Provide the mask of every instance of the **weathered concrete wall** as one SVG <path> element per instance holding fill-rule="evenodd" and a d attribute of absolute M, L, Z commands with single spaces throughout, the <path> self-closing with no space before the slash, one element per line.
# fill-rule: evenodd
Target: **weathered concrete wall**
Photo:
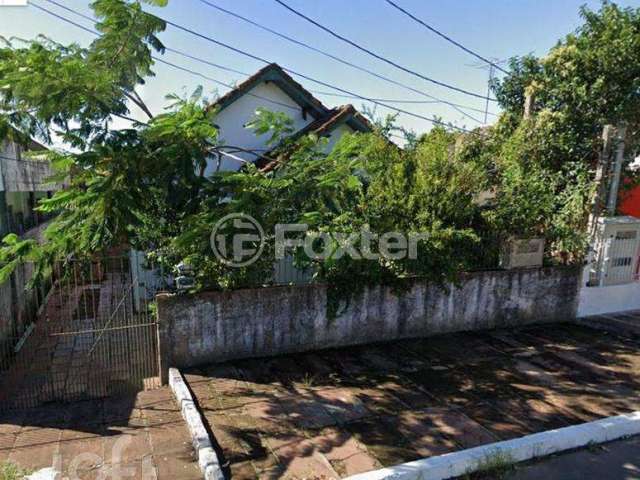
<path fill-rule="evenodd" d="M 18 266 L 6 281 L 0 285 L 0 362 L 8 347 L 12 349 L 18 339 L 22 335 L 29 324 L 35 320 L 36 313 L 38 306 L 37 290 L 25 288 L 33 276 L 34 268 L 32 264 L 27 263 Z"/>
<path fill-rule="evenodd" d="M 61 186 L 52 184 L 47 180 L 55 173 L 48 160 L 28 157 L 24 154 L 25 149 L 11 142 L 6 141 L 0 143 L 0 154 L 2 154 L 0 161 L 0 170 L 1 176 L 0 189 L 9 192 L 43 192 L 57 190 Z"/>
<path fill-rule="evenodd" d="M 336 319 L 327 319 L 327 288 L 322 285 L 276 287 L 228 292 L 209 292 L 191 296 L 176 296 L 165 294 L 158 296 L 162 364 L 182 367 L 247 357 L 266 356 L 325 348 L 433 335 L 446 332 L 475 330 L 532 323 L 573 320 L 576 316 L 579 280 L 579 270 L 548 268 L 527 270 L 479 272 L 464 275 L 459 287 L 449 286 L 448 291 L 423 281 L 413 281 L 408 291 L 398 294 L 388 287 L 371 287 L 342 307 Z"/>

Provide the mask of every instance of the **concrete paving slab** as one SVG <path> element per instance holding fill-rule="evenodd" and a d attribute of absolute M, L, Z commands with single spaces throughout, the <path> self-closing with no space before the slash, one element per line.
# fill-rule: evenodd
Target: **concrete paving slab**
<path fill-rule="evenodd" d="M 0 460 L 14 463 L 24 469 L 35 470 L 55 466 L 61 471 L 63 477 L 86 479 L 105 478 L 118 472 L 117 467 L 126 468 L 126 473 L 132 473 L 127 478 L 148 480 L 169 479 L 189 479 L 202 478 L 194 458 L 186 426 L 179 416 L 179 411 L 167 387 L 159 390 L 144 391 L 133 397 L 86 401 L 68 404 L 53 405 L 29 411 L 4 413 L 0 419 Z"/>
<path fill-rule="evenodd" d="M 248 360 L 205 367 L 190 373 L 198 402 L 222 450 L 223 459 L 236 479 L 267 478 L 271 475 L 310 472 L 315 468 L 327 475 L 327 464 L 339 478 L 370 468 L 388 466 L 430 456 L 633 411 L 638 401 L 631 393 L 640 389 L 640 339 L 579 325 L 561 324 L 450 335 L 377 345 L 323 351 L 285 357 Z M 291 468 L 293 451 L 302 452 Z M 277 455 L 279 448 L 285 448 L 286 455 Z"/>

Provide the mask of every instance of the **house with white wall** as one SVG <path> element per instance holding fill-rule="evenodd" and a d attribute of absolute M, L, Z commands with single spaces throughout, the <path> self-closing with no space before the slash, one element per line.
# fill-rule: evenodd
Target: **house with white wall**
<path fill-rule="evenodd" d="M 208 108 L 216 110 L 214 122 L 218 129 L 218 142 L 222 151 L 229 154 L 219 153 L 211 156 L 204 173 L 207 177 L 218 171 L 232 171 L 240 169 L 246 162 L 251 162 L 266 170 L 270 168 L 268 152 L 275 146 L 269 144 L 270 134 L 259 135 L 245 126 L 255 118 L 258 108 L 286 114 L 292 121 L 293 131 L 291 135 L 295 137 L 310 133 L 327 138 L 326 151 L 330 151 L 345 133 L 372 132 L 372 124 L 350 104 L 334 108 L 327 107 L 310 92 L 283 70 L 279 65 L 273 63 L 264 67 L 212 103 Z M 163 281 L 162 274 L 146 269 L 144 252 L 130 251 L 132 271 L 142 286 L 138 286 L 135 291 L 136 303 L 143 296 L 152 296 L 156 289 Z M 274 265 L 274 282 L 279 283 L 306 283 L 312 272 L 303 272 L 294 268 L 290 258 L 285 258 Z"/>
<path fill-rule="evenodd" d="M 294 136 L 306 133 L 312 133 L 328 138 L 327 149 L 331 149 L 343 134 L 357 132 L 370 132 L 372 128 L 369 122 L 350 104 L 335 108 L 327 107 L 278 65 L 274 63 L 264 67 L 241 83 L 233 90 L 218 99 L 209 107 L 216 110 L 215 123 L 219 131 L 219 144 L 229 146 L 230 152 L 236 146 L 254 153 L 234 151 L 233 155 L 245 161 L 260 162 L 259 152 L 265 152 L 274 146 L 268 144 L 269 134 L 258 136 L 246 126 L 255 116 L 259 108 L 286 114 L 293 121 Z M 204 174 L 209 175 L 217 170 L 226 171 L 239 169 L 243 162 L 221 153 L 209 162 Z"/>

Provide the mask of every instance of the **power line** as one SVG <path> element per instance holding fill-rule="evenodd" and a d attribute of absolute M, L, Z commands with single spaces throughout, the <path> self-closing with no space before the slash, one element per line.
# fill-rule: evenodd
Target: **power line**
<path fill-rule="evenodd" d="M 374 98 L 376 100 L 382 102 L 404 104 L 430 104 L 443 103 L 439 100 L 420 100 L 400 99 L 396 99 Z M 349 98 L 358 98 L 353 96 L 324 91 L 314 90 L 309 90 L 312 92 L 320 95 L 324 95 L 336 97 Z M 477 108 L 459 104 L 451 103 L 453 105 L 480 113 L 486 113 L 485 110 Z M 497 114 L 492 112 L 488 112 L 488 114 L 494 116 L 498 116 Z"/>
<path fill-rule="evenodd" d="M 224 82 L 191 69 L 178 65 L 157 57 L 153 56 L 154 60 L 171 67 L 202 78 L 230 89 L 235 89 L 233 85 Z M 185 52 L 165 46 L 165 50 L 205 64 L 231 72 L 247 76 L 252 75 L 244 72 L 196 57 Z M 83 30 L 94 35 L 101 35 L 97 31 L 90 29 L 56 14 L 35 4 L 32 4 L 37 8 L 44 11 Z M 94 18 L 58 3 L 54 0 L 44 0 L 92 22 L 96 21 Z M 294 110 L 299 110 L 298 106 L 289 105 L 266 97 L 247 92 L 247 94 L 253 97 Z M 327 92 L 316 91 L 315 93 L 338 96 L 349 98 L 360 98 L 352 95 L 344 95 Z M 390 100 L 391 102 L 406 103 L 413 103 L 413 101 L 394 100 Z M 416 103 L 428 103 L 421 101 L 416 101 Z M 374 100 L 383 101 L 380 98 Z"/>
<path fill-rule="evenodd" d="M 476 93 L 435 79 L 422 74 L 411 69 L 403 66 L 367 48 L 362 46 L 346 37 L 339 34 L 309 17 L 291 7 L 282 0 L 273 0 L 291 12 L 309 22 L 338 39 L 366 53 L 371 56 L 405 72 L 429 82 L 467 95 L 486 100 L 487 97 L 482 94 Z M 495 101 L 493 98 L 489 100 Z"/>
<path fill-rule="evenodd" d="M 375 98 L 373 99 L 382 102 L 404 104 L 427 104 L 442 103 L 454 107 L 460 114 L 467 115 L 458 109 L 465 109 L 485 114 L 485 110 L 455 103 L 440 99 L 408 86 L 405 87 L 410 90 L 433 99 L 429 101 L 418 100 L 392 99 Z M 245 76 L 251 76 L 251 74 L 246 72 L 200 58 L 192 55 L 186 52 L 165 46 L 165 50 L 167 51 L 221 70 Z M 239 15 L 215 5 L 205 0 L 200 0 L 212 7 L 246 21 L 261 28 L 288 39 L 285 35 L 281 34 Z M 94 23 L 96 19 L 61 4 L 54 0 L 44 0 Z M 364 71 L 380 78 L 387 80 L 400 86 L 405 86 L 396 81 L 369 71 L 364 68 L 335 57 L 336 60 Z M 311 89 L 310 91 L 317 94 L 346 98 L 359 98 L 354 96 L 321 91 Z M 309 45 L 308 48 L 323 54 L 326 53 Z M 291 41 L 298 43 L 306 47 L 308 45 L 291 38 Z M 479 123 L 483 123 L 473 117 L 468 117 Z M 489 112 L 490 115 L 497 116 L 495 113 Z M 331 58 L 335 58 L 332 55 L 327 53 Z"/>
<path fill-rule="evenodd" d="M 288 68 L 282 67 L 284 71 L 318 84 L 365 101 L 368 101 L 382 107 L 426 121 L 436 125 L 452 128 L 459 131 L 467 133 L 473 133 L 465 128 L 449 124 L 445 122 L 392 106 L 328 83 L 311 77 Z M 273 63 L 265 59 L 219 41 L 200 33 L 167 20 L 163 19 L 166 23 L 186 32 L 190 33 L 203 39 L 268 65 Z M 31 5 L 63 21 L 64 21 L 95 35 L 99 35 L 99 33 L 53 12 L 41 6 L 31 2 Z M 206 78 L 203 74 L 176 65 L 158 58 L 154 56 L 153 59 L 171 66 L 196 75 Z"/>
<path fill-rule="evenodd" d="M 196 71 L 170 62 L 161 58 L 152 55 L 152 58 L 156 61 L 171 67 L 202 78 L 217 84 L 228 88 L 232 90 L 235 88 L 233 85 L 226 83 Z M 247 95 L 290 109 L 296 111 L 300 110 L 299 106 L 290 105 L 285 103 L 270 99 L 270 98 L 247 92 Z"/>
<path fill-rule="evenodd" d="M 231 46 L 199 33 L 188 28 L 165 19 L 157 17 L 169 25 L 231 50 L 267 64 L 271 62 L 248 53 L 239 50 Z M 209 61 L 169 47 L 165 47 L 165 50 L 208 65 L 228 71 L 245 75 L 251 75 L 244 72 Z M 162 60 L 161 62 L 173 67 L 198 76 L 232 89 L 236 87 L 234 87 L 200 73 L 170 63 Z M 384 105 L 381 100 L 373 98 L 365 97 L 355 94 L 346 94 L 345 97 L 366 100 L 383 107 L 394 109 L 394 107 Z M 73 9 L 60 4 L 54 0 L 44 0 L 48 2 L 93 22 L 97 21 L 96 20 Z M 292 74 L 300 76 L 314 82 L 343 92 L 347 91 L 296 72 L 292 70 L 284 68 L 284 70 Z M 443 101 L 455 108 L 458 112 L 479 123 L 484 123 L 479 120 L 458 109 L 465 108 L 482 112 L 481 110 L 470 107 Z M 70 23 L 98 36 L 98 32 L 88 29 L 73 22 Z M 272 103 L 280 104 L 265 97 L 254 95 L 254 97 L 261 98 Z M 64 17 L 51 13 L 59 19 L 65 20 Z M 415 116 L 412 112 L 407 112 L 403 111 L 398 113 L 404 113 Z M 281 104 L 288 108 L 294 108 L 292 106 Z M 444 121 L 435 123 L 444 125 Z M 429 119 L 430 123 L 434 123 L 433 119 Z M 421 116 L 417 118 L 427 118 Z M 48 10 L 38 7 L 42 10 Z M 461 127 L 453 127 L 459 129 Z"/>
<path fill-rule="evenodd" d="M 177 65 L 165 60 L 152 55 L 154 60 L 176 69 L 189 73 L 230 89 L 234 89 L 235 86 L 224 82 L 196 71 Z M 32 2 L 33 6 L 59 19 L 69 23 L 85 31 L 94 35 L 99 36 L 99 32 L 72 21 Z M 248 92 L 250 96 L 294 110 L 299 110 L 298 106 L 291 105 Z M 56 5 L 91 21 L 95 22 L 95 19 L 62 5 L 53 0 L 44 0 L 48 2 Z M 174 49 L 166 48 L 170 52 L 183 55 L 195 59 L 197 58 Z M 227 68 L 216 64 L 211 63 L 211 65 L 221 68 Z"/>
<path fill-rule="evenodd" d="M 175 49 L 170 47 L 164 46 L 165 50 L 209 65 L 233 73 L 249 76 L 250 74 L 236 69 L 212 62 L 193 56 L 186 52 Z M 45 1 L 76 15 L 77 15 L 93 23 L 97 23 L 96 19 L 64 5 L 54 0 L 43 0 Z M 92 31 L 90 32 L 98 35 L 100 32 Z"/>
<path fill-rule="evenodd" d="M 473 51 L 459 43 L 449 36 L 441 32 L 414 15 L 391 0 L 385 0 L 387 3 L 426 28 L 464 51 L 492 66 L 498 70 L 506 74 L 509 74 L 509 72 L 490 60 Z"/>
<path fill-rule="evenodd" d="M 470 110 L 478 110 L 469 107 L 453 103 L 434 96 L 388 77 L 339 57 L 316 47 L 310 44 L 296 39 L 248 18 L 217 5 L 207 0 L 200 0 L 200 2 L 212 8 L 259 28 L 287 41 L 322 55 L 333 60 L 395 85 L 431 99 L 435 101 L 434 103 L 442 103 L 450 106 L 463 115 L 479 123 L 483 123 L 474 117 L 460 110 L 466 108 Z M 412 102 L 397 102 L 400 103 L 414 103 Z"/>
<path fill-rule="evenodd" d="M 351 96 L 358 99 L 368 101 L 377 105 L 427 121 L 434 124 L 445 126 L 450 126 L 443 122 L 433 119 L 389 105 L 336 86 L 309 76 L 288 68 L 282 67 L 283 70 L 291 74 Z M 169 25 L 196 36 L 210 42 L 223 47 L 247 57 L 268 65 L 274 63 L 263 58 L 227 44 L 213 38 L 172 22 L 165 19 L 164 21 Z M 469 130 L 455 126 L 450 127 L 462 131 L 469 132 Z"/>

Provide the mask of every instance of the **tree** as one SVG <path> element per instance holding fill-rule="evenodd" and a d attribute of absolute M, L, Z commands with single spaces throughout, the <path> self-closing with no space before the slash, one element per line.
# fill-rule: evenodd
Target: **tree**
<path fill-rule="evenodd" d="M 269 233 L 277 223 L 307 223 L 312 232 L 370 232 L 429 233 L 418 245 L 418 258 L 366 260 L 332 256 L 321 260 L 295 252 L 300 267 L 310 266 L 338 289 L 371 283 L 395 283 L 414 274 L 439 282 L 454 279 L 460 271 L 481 265 L 487 243 L 512 236 L 544 235 L 549 241 L 549 252 L 566 261 L 579 259 L 584 245 L 584 225 L 602 124 L 628 121 L 631 142 L 636 142 L 640 84 L 640 10 L 623 9 L 606 2 L 597 13 L 583 8 L 584 25 L 563 40 L 543 60 L 530 56 L 513 60 L 511 73 L 493 86 L 504 113 L 494 126 L 461 136 L 439 127 L 420 137 L 412 135 L 409 147 L 402 150 L 389 142 L 388 135 L 395 129 L 392 117 L 378 123 L 375 133 L 347 135 L 328 153 L 325 140 L 309 135 L 291 140 L 291 121 L 281 114 L 261 110 L 249 127 L 260 133 L 270 133 L 274 151 L 269 153 L 273 168 L 263 171 L 250 164 L 238 172 L 221 172 L 207 179 L 204 174 L 207 158 L 219 148 L 213 110 L 207 109 L 199 88 L 190 98 L 167 97 L 171 103 L 163 114 L 152 113 L 135 90 L 153 73 L 153 50 L 161 54 L 164 48 L 157 36 L 166 27 L 163 21 L 143 11 L 142 4 L 164 5 L 166 0 L 97 0 L 92 3 L 101 36 L 88 47 L 59 45 L 45 38 L 8 42 L 0 51 L 0 135 L 19 130 L 49 142 L 56 135 L 71 151 L 51 153 L 51 160 L 69 186 L 41 204 L 41 210 L 58 214 L 46 233 L 49 242 L 42 247 L 10 236 L 0 254 L 3 275 L 24 258 L 43 263 L 60 256 L 93 254 L 121 244 L 147 251 L 171 265 L 186 259 L 198 264 L 198 288 L 236 288 L 269 282 L 272 271 L 273 238 L 267 238 L 267 255 L 251 266 L 232 270 L 211 256 L 209 236 L 214 223 L 228 213 L 241 212 L 254 216 Z M 113 129 L 114 116 L 130 120 L 130 108 L 140 108 L 148 118 L 121 129 Z M 492 208 L 480 207 L 474 199 L 487 189 L 497 192 Z M 536 97 L 536 114 L 523 120 L 523 100 L 528 93 Z"/>
<path fill-rule="evenodd" d="M 17 128 L 24 133 L 50 142 L 57 135 L 71 151 L 50 153 L 50 160 L 68 186 L 40 204 L 40 210 L 58 214 L 44 235 L 48 239 L 37 258 L 65 257 L 70 254 L 87 255 L 123 244 L 144 248 L 155 246 L 178 231 L 182 217 L 188 214 L 202 187 L 207 156 L 216 144 L 217 133 L 212 121 L 215 112 L 208 110 L 198 91 L 190 98 L 167 97 L 172 103 L 164 113 L 153 114 L 135 90 L 153 73 L 152 50 L 162 53 L 164 48 L 157 36 L 165 27 L 164 22 L 142 10 L 141 1 L 97 0 L 90 5 L 99 21 L 96 27 L 101 34 L 87 49 L 75 44 L 64 46 L 42 37 L 32 41 L 13 40 L 0 50 L 0 133 Z M 145 122 L 132 121 L 130 128 L 116 129 L 112 127 L 114 117 L 129 119 L 131 107 L 141 109 L 149 119 Z M 13 242 L 5 253 L 5 261 L 29 245 Z M 145 0 L 145 3 L 163 6 L 167 0 Z"/>
<path fill-rule="evenodd" d="M 632 126 L 629 130 L 629 144 L 637 144 L 640 105 L 640 63 L 637 58 L 640 47 L 640 9 L 623 8 L 605 0 L 598 12 L 585 7 L 580 8 L 584 24 L 563 39 L 543 58 L 527 57 L 512 59 L 510 75 L 493 83 L 496 97 L 507 113 L 520 117 L 526 89 L 535 95 L 537 112 L 548 110 L 557 116 L 552 120 L 558 123 L 554 133 L 565 136 L 554 143 L 564 150 L 565 161 L 593 161 L 599 145 L 603 125 L 625 122 Z"/>
<path fill-rule="evenodd" d="M 489 159 L 496 176 L 497 208 L 488 215 L 494 226 L 509 235 L 546 235 L 550 252 L 564 259 L 578 259 L 584 255 L 587 243 L 586 226 L 596 164 L 601 147 L 601 134 L 604 124 L 629 124 L 627 139 L 629 150 L 634 151 L 638 145 L 640 101 L 640 63 L 637 58 L 640 47 L 640 9 L 622 8 L 605 0 L 598 12 L 582 7 L 581 12 L 584 24 L 563 39 L 543 58 L 528 56 L 512 59 L 510 73 L 504 79 L 495 81 L 493 87 L 496 97 L 505 111 L 497 125 L 486 135 L 487 141 L 475 146 L 478 157 Z M 528 120 L 523 118 L 524 100 L 527 94 L 535 98 L 534 116 Z"/>

